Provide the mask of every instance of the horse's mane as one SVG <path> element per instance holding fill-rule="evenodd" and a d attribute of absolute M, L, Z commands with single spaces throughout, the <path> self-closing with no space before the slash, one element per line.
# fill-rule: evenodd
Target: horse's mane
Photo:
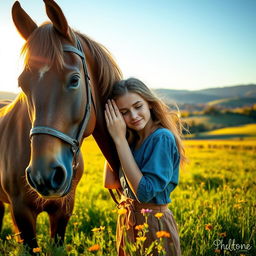
<path fill-rule="evenodd" d="M 16 98 L 12 101 L 7 100 L 5 105 L 4 103 L 3 105 L 0 109 L 0 117 L 6 116 L 7 113 L 11 112 L 11 111 L 15 106 L 21 102 L 25 102 L 26 97 L 23 92 L 22 92 L 18 94 Z"/>
<path fill-rule="evenodd" d="M 60 35 L 51 23 L 44 23 L 33 32 L 23 47 L 21 53 L 24 57 L 24 65 L 28 68 L 30 68 L 30 61 L 33 61 L 33 63 L 39 62 L 49 66 L 54 65 L 61 69 L 64 63 L 61 39 Z M 113 84 L 118 81 L 122 78 L 122 74 L 120 69 L 109 52 L 105 47 L 86 36 L 82 34 L 71 29 L 71 33 L 76 34 L 84 42 L 85 42 L 91 53 L 97 66 L 96 82 L 100 86 L 99 90 L 103 99 L 106 99 L 109 95 L 111 91 Z"/>

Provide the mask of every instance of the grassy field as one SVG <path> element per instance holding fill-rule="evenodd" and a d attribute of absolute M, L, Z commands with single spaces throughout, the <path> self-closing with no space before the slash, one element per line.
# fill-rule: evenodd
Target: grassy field
<path fill-rule="evenodd" d="M 192 116 L 185 118 L 183 118 L 183 121 L 189 124 L 193 122 L 198 125 L 199 124 L 203 124 L 209 129 L 215 129 L 224 127 L 239 126 L 239 125 L 255 123 L 255 119 L 251 117 L 236 113 L 228 113 L 226 114 L 205 115 L 198 115 Z"/>
<path fill-rule="evenodd" d="M 186 166 L 181 170 L 179 187 L 172 193 L 172 202 L 169 207 L 173 212 L 179 227 L 179 231 L 183 256 L 240 255 L 256 255 L 256 202 L 255 198 L 256 186 L 255 178 L 256 164 L 255 158 L 256 148 L 256 140 L 246 141 L 191 141 L 185 141 L 189 160 Z M 102 171 L 104 159 L 92 138 L 88 138 L 83 145 L 83 149 L 85 165 L 85 171 L 77 191 L 75 209 L 67 228 L 65 243 L 64 247 L 54 247 L 50 242 L 48 231 L 48 219 L 46 214 L 42 213 L 38 219 L 38 237 L 40 255 L 108 255 L 112 256 L 116 255 L 115 248 L 115 222 L 117 215 L 116 208 L 107 191 L 102 185 Z M 0 255 L 27 255 L 22 245 L 17 244 L 12 234 L 10 216 L 8 212 L 5 216 L 3 229 L 1 234 L 0 247 Z M 93 252 L 87 249 L 96 244 L 100 245 L 100 249 Z M 238 250 L 238 246 L 244 249 L 246 244 L 248 250 Z"/>
<path fill-rule="evenodd" d="M 222 128 L 207 132 L 203 132 L 198 134 L 191 134 L 187 136 L 187 138 L 198 139 L 230 139 L 235 140 L 233 139 L 240 140 L 255 140 L 256 136 L 256 123 L 251 123 L 253 124 L 247 124 L 231 127 Z"/>

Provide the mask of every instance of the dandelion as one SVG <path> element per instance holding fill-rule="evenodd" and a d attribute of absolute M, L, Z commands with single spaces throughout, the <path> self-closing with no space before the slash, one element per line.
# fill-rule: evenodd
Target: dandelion
<path fill-rule="evenodd" d="M 221 233 L 218 235 L 221 237 L 226 237 L 227 235 L 227 233 L 225 232 Z"/>
<path fill-rule="evenodd" d="M 170 238 L 170 236 L 171 236 L 169 232 L 163 231 L 160 231 L 156 232 L 157 239 L 158 238 L 163 238 L 161 237 Z"/>
<path fill-rule="evenodd" d="M 123 215 L 127 213 L 127 210 L 124 208 L 120 208 L 122 209 L 118 209 L 118 213 L 119 215 Z"/>
<path fill-rule="evenodd" d="M 142 241 L 143 243 L 146 239 L 146 237 L 144 236 L 140 237 L 136 237 L 137 242 L 138 241 Z"/>
<path fill-rule="evenodd" d="M 100 250 L 100 245 L 96 244 L 88 248 L 88 251 L 93 252 Z"/>
<path fill-rule="evenodd" d="M 74 226 L 78 226 L 79 223 L 78 222 L 74 222 L 73 224 Z"/>
<path fill-rule="evenodd" d="M 205 224 L 205 230 L 209 231 L 213 229 L 213 226 L 210 224 Z"/>
<path fill-rule="evenodd" d="M 163 216 L 163 213 L 159 212 L 155 214 L 155 217 L 159 219 Z"/>
<path fill-rule="evenodd" d="M 150 209 L 141 209 L 141 214 L 147 214 L 152 212 L 152 210 Z"/>
<path fill-rule="evenodd" d="M 40 247 L 35 247 L 37 248 L 33 248 L 33 253 L 40 253 L 42 251 Z"/>

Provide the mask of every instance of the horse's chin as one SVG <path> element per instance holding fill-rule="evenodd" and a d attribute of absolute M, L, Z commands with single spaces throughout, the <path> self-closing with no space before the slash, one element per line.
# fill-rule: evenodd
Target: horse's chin
<path fill-rule="evenodd" d="M 41 197 L 45 199 L 51 199 L 51 200 L 55 199 L 59 199 L 64 197 L 70 192 L 71 188 L 71 184 L 70 184 L 66 186 L 61 189 L 60 189 L 57 191 L 51 191 L 47 190 L 43 191 L 36 191 L 40 196 Z"/>

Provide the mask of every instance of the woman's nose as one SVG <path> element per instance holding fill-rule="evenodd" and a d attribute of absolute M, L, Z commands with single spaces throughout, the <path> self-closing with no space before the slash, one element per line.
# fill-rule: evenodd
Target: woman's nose
<path fill-rule="evenodd" d="M 136 119 L 137 117 L 138 116 L 136 111 L 130 111 L 131 120 L 132 119 Z"/>

